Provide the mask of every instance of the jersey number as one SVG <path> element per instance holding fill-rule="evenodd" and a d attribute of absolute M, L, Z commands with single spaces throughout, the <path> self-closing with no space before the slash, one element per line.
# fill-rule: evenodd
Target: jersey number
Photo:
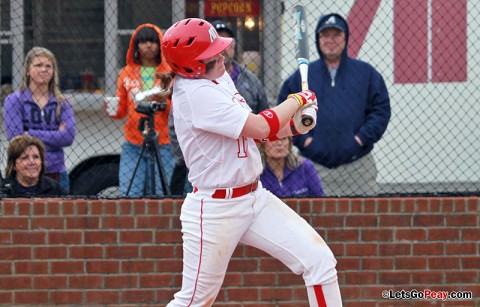
<path fill-rule="evenodd" d="M 237 151 L 238 158 L 247 158 L 248 156 L 247 152 L 248 148 L 248 139 L 242 136 L 240 139 L 237 139 L 238 149 L 238 153 Z"/>

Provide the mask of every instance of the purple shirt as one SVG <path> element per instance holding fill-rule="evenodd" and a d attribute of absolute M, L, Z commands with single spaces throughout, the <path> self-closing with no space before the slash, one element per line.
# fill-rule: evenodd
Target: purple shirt
<path fill-rule="evenodd" d="M 231 74 L 230 72 L 230 76 L 235 85 L 236 83 L 237 85 L 239 75 L 240 75 L 241 70 L 239 65 L 234 61 L 232 61 L 232 66 L 233 68 Z"/>
<path fill-rule="evenodd" d="M 75 122 L 73 109 L 68 101 L 64 101 L 58 121 L 56 117 L 57 100 L 52 93 L 48 102 L 42 111 L 39 106 L 35 103 L 32 97 L 31 90 L 27 89 L 13 93 L 7 96 L 4 103 L 4 123 L 8 141 L 14 137 L 26 133 L 41 140 L 45 144 L 46 150 L 46 159 L 47 173 L 66 172 L 64 152 L 64 147 L 69 146 L 73 143 L 74 139 L 76 126 Z M 66 128 L 60 131 L 58 129 L 61 122 L 65 123 Z"/>
<path fill-rule="evenodd" d="M 263 173 L 260 175 L 260 179 L 264 187 L 278 197 L 319 197 L 324 195 L 324 193 L 320 178 L 313 164 L 310 160 L 303 158 L 303 163 L 297 168 L 293 170 L 285 167 L 282 181 L 280 183 L 268 164 L 264 169 Z"/>

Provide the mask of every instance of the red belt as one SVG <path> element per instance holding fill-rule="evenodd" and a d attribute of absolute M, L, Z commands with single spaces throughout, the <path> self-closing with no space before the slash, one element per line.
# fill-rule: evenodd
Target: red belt
<path fill-rule="evenodd" d="M 219 189 L 215 190 L 211 197 L 213 198 L 220 199 L 235 198 L 240 197 L 255 191 L 258 187 L 258 178 L 253 182 L 244 186 L 234 188 L 226 189 Z M 194 187 L 194 193 L 198 191 L 198 188 Z"/>

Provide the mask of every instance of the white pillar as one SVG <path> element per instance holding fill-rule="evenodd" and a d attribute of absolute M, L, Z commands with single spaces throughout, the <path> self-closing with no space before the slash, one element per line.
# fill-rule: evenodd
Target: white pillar
<path fill-rule="evenodd" d="M 11 40 L 12 42 L 12 86 L 13 90 L 18 90 L 21 84 L 22 80 L 22 73 L 24 58 L 25 57 L 24 50 L 24 9 L 23 0 L 12 0 L 10 4 L 10 26 L 12 34 Z"/>

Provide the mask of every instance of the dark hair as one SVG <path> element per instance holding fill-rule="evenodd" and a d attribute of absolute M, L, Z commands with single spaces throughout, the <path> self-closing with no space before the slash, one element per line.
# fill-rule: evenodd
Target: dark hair
<path fill-rule="evenodd" d="M 20 135 L 13 138 L 9 143 L 7 150 L 7 163 L 5 171 L 5 177 L 9 178 L 16 176 L 15 164 L 17 160 L 29 146 L 35 146 L 39 151 L 42 163 L 42 167 L 41 169 L 40 176 L 44 175 L 46 170 L 45 153 L 45 148 L 44 143 L 40 140 L 34 137 L 26 135 Z"/>
<path fill-rule="evenodd" d="M 224 21 L 220 20 L 216 20 L 212 22 L 211 21 L 212 26 L 218 31 L 216 32 L 226 32 L 230 37 L 235 38 L 235 34 L 234 32 Z"/>
<path fill-rule="evenodd" d="M 153 28 L 149 27 L 142 27 L 136 34 L 134 40 L 134 62 L 139 63 L 138 51 L 138 47 L 139 43 L 144 42 L 151 42 L 156 43 L 159 47 L 159 52 L 161 52 L 160 48 L 160 44 L 159 35 Z M 159 55 L 159 59 L 160 61 L 160 57 Z"/>

